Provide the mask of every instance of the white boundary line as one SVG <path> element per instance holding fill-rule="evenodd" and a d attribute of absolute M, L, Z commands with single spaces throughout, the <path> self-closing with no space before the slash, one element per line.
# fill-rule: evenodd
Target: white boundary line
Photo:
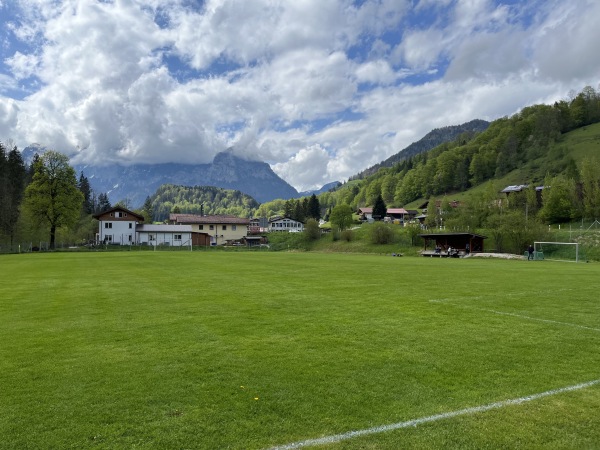
<path fill-rule="evenodd" d="M 489 309 L 477 308 L 472 308 L 478 310 L 485 311 L 500 315 L 512 316 L 529 320 L 537 321 L 555 324 L 573 327 L 589 330 L 600 332 L 600 329 L 577 324 L 546 319 L 537 318 L 513 313 L 498 311 Z"/>
<path fill-rule="evenodd" d="M 578 324 L 533 317 L 514 313 L 506 312 L 484 308 L 481 308 L 453 303 L 451 299 L 433 299 L 428 302 L 447 305 L 463 309 L 488 312 L 499 315 L 511 316 L 528 320 L 554 324 L 600 332 L 600 328 L 596 328 Z"/>
<path fill-rule="evenodd" d="M 467 408 L 455 411 L 428 416 L 398 423 L 379 426 L 361 430 L 351 431 L 345 433 L 301 441 L 280 446 L 272 447 L 271 450 L 290 450 L 310 446 L 331 444 L 358 437 L 386 432 L 411 427 L 415 427 L 422 424 L 467 415 L 479 413 L 514 405 L 518 405 L 543 398 L 567 392 L 576 391 L 600 384 L 600 379 L 586 382 L 575 385 L 564 387 L 522 397 L 492 403 L 485 405 Z"/>

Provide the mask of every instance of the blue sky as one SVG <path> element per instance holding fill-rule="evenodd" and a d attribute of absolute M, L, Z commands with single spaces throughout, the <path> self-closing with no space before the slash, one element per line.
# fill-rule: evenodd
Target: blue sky
<path fill-rule="evenodd" d="M 593 0 L 511 0 L 208 0 L 204 1 L 184 0 L 0 0 L 0 141 L 13 140 L 21 149 L 34 142 L 69 154 L 76 163 L 104 164 L 108 163 L 209 162 L 219 152 L 231 147 L 238 156 L 269 162 L 275 171 L 299 190 L 313 189 L 333 180 L 343 180 L 399 151 L 434 128 L 458 124 L 477 118 L 491 120 L 514 113 L 524 106 L 564 99 L 588 85 L 598 88 L 600 77 L 600 53 L 595 48 L 600 39 L 600 3 Z"/>

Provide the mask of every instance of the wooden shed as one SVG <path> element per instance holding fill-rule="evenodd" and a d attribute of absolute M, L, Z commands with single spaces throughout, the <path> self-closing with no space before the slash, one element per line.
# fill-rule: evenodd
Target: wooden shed
<path fill-rule="evenodd" d="M 423 256 L 438 256 L 443 257 L 463 255 L 470 253 L 484 252 L 484 240 L 486 236 L 465 232 L 454 232 L 452 233 L 443 233 L 419 234 L 425 240 L 425 247 L 423 252 Z M 451 255 L 448 251 L 451 248 L 453 251 Z"/>

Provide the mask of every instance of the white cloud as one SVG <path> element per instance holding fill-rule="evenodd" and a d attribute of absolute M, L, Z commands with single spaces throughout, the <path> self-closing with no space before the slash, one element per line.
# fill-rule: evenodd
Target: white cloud
<path fill-rule="evenodd" d="M 0 139 L 13 138 L 21 148 L 33 141 L 75 155 L 80 162 L 210 162 L 216 153 L 232 145 L 236 154 L 269 162 L 280 175 L 300 190 L 318 187 L 329 181 L 342 180 L 394 154 L 436 127 L 456 124 L 477 118 L 491 119 L 510 114 L 531 103 L 553 101 L 588 84 L 597 86 L 600 58 L 594 44 L 600 40 L 600 4 L 592 0 L 512 2 L 485 0 L 402 0 L 367 0 L 359 5 L 351 0 L 289 2 L 282 0 L 208 0 L 199 7 L 185 0 L 91 2 L 86 0 L 14 0 L 20 14 L 7 18 L 0 56 Z"/>
<path fill-rule="evenodd" d="M 317 144 L 301 149 L 287 161 L 284 163 L 275 164 L 272 169 L 284 179 L 294 179 L 298 185 L 308 186 L 312 186 L 316 183 L 321 186 L 329 182 L 327 167 L 330 161 L 330 157 L 327 151 Z"/>
<path fill-rule="evenodd" d="M 393 70 L 387 61 L 379 59 L 380 60 L 371 61 L 359 66 L 356 71 L 356 76 L 359 82 L 363 82 L 386 85 L 393 83 L 398 78 L 398 74 Z"/>

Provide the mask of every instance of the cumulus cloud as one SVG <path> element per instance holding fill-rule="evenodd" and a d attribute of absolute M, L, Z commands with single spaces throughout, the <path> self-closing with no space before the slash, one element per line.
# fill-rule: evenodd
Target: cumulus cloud
<path fill-rule="evenodd" d="M 490 120 L 513 113 L 530 103 L 549 102 L 565 97 L 569 91 L 599 84 L 600 56 L 594 45 L 600 38 L 600 5 L 592 0 L 512 2 L 493 0 L 378 0 L 284 1 L 208 0 L 199 3 L 182 0 L 120 1 L 54 0 L 18 0 L 0 3 L 0 11 L 7 23 L 0 33 L 0 139 L 14 139 L 20 148 L 34 142 L 71 154 L 77 162 L 94 163 L 210 162 L 216 153 L 232 146 L 237 155 L 269 162 L 277 173 L 301 191 L 335 180 L 342 180 L 394 154 L 434 128 L 481 118 Z"/>

